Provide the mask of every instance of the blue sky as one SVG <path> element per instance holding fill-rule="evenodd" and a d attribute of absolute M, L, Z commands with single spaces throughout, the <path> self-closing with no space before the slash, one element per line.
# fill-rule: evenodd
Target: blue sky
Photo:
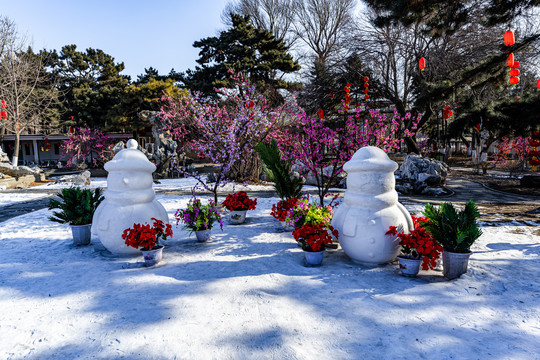
<path fill-rule="evenodd" d="M 0 0 L 0 15 L 8 17 L 15 22 L 20 33 L 26 34 L 33 45 L 34 49 L 60 49 L 63 45 L 76 44 L 79 51 L 90 47 L 100 49 L 114 57 L 116 62 L 124 62 L 126 68 L 123 73 L 136 79 L 136 75 L 143 73 L 144 69 L 151 66 L 166 74 L 173 68 L 177 71 L 184 71 L 195 66 L 195 61 L 198 57 L 198 50 L 192 46 L 193 42 L 216 34 L 225 28 L 221 21 L 220 16 L 228 0 L 154 0 L 150 1 L 134 0 L 97 0 L 91 1 L 71 0 Z"/>

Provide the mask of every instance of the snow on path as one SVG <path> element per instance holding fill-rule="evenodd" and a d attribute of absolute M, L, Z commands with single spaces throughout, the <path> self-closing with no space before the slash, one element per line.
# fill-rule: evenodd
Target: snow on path
<path fill-rule="evenodd" d="M 414 279 L 399 276 L 396 265 L 368 267 L 352 263 L 341 250 L 327 251 L 322 267 L 304 267 L 302 252 L 289 233 L 280 232 L 280 224 L 268 215 L 275 199 L 259 199 L 257 210 L 249 212 L 245 225 L 225 225 L 223 233 L 215 227 L 211 243 L 198 243 L 193 235 L 173 226 L 174 238 L 166 242 L 163 263 L 151 268 L 142 267 L 140 258 L 117 258 L 103 250 L 98 239 L 93 239 L 94 246 L 73 247 L 68 227 L 45 220 L 50 213 L 45 209 L 0 223 L 0 240 L 4 248 L 0 266 L 0 359 L 73 359 L 80 358 L 173 359 L 379 359 L 388 358 L 485 359 L 538 359 L 540 339 L 540 281 L 538 274 L 540 247 L 539 227 L 529 226 L 484 227 L 484 234 L 475 245 L 468 273 L 453 281 L 445 281 L 438 272 L 425 273 Z M 157 196 L 167 209 L 171 219 L 176 209 L 185 206 L 189 197 Z"/>

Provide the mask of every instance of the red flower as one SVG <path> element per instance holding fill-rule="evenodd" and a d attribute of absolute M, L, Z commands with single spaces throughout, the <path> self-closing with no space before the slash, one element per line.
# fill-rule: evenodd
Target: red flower
<path fill-rule="evenodd" d="M 229 194 L 223 204 L 229 211 L 237 211 L 250 210 L 254 210 L 257 204 L 257 199 L 253 200 L 250 199 L 245 191 L 240 191 L 240 192 Z"/>
<path fill-rule="evenodd" d="M 271 214 L 272 216 L 280 221 L 285 221 L 290 209 L 292 209 L 299 202 L 299 198 L 290 198 L 292 199 L 282 200 L 278 202 L 277 207 L 275 204 L 272 206 L 272 210 Z"/>
<path fill-rule="evenodd" d="M 400 239 L 399 245 L 402 246 L 402 254 L 411 256 L 415 258 L 423 257 L 422 268 L 424 270 L 433 269 L 436 265 L 435 259 L 438 259 L 443 249 L 427 232 L 422 226 L 423 223 L 427 223 L 428 219 L 425 217 L 418 217 L 412 216 L 414 228 L 408 234 L 404 234 L 402 230 L 398 234 L 396 226 L 390 226 L 386 234 L 396 236 Z"/>
<path fill-rule="evenodd" d="M 171 224 L 165 224 L 160 220 L 153 218 L 150 220 L 154 220 L 153 226 L 151 227 L 147 224 L 143 225 L 139 224 L 134 224 L 132 228 L 125 229 L 122 235 L 126 245 L 136 248 L 141 248 L 148 250 L 155 248 L 158 244 L 160 237 L 164 240 L 168 237 L 172 237 L 173 235 Z"/>
<path fill-rule="evenodd" d="M 297 228 L 293 231 L 293 235 L 296 241 L 302 245 L 302 249 L 306 251 L 315 252 L 320 251 L 325 249 L 325 244 L 332 244 L 332 236 L 338 239 L 338 231 L 331 226 L 327 226 L 321 223 L 315 225 L 305 224 L 302 226 Z"/>

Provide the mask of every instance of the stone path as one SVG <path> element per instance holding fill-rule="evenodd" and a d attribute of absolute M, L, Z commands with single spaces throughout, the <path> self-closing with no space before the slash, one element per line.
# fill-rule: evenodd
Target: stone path
<path fill-rule="evenodd" d="M 460 179 L 454 179 L 448 176 L 446 187 L 452 190 L 453 194 L 439 197 L 431 196 L 409 195 L 400 195 L 399 202 L 423 204 L 426 203 L 438 204 L 445 201 L 450 201 L 456 203 L 464 203 L 472 199 L 477 203 L 482 213 L 495 213 L 497 212 L 507 214 L 510 218 L 522 215 L 529 219 L 532 215 L 532 220 L 536 219 L 540 220 L 540 214 L 531 213 L 531 216 L 524 214 L 540 207 L 540 197 L 526 196 L 502 192 L 484 187 L 482 184 L 471 181 Z M 0 223 L 11 218 L 44 208 L 46 208 L 50 197 L 57 193 L 58 190 L 30 188 L 12 191 L 10 193 L 42 193 L 49 195 L 45 198 L 35 200 L 16 203 L 4 206 L 0 206 Z M 278 196 L 272 191 L 248 191 L 249 197 L 258 197 L 265 198 Z M 190 195 L 192 191 L 186 190 L 157 190 L 156 194 L 173 195 Z M 307 191 L 313 196 L 316 195 L 316 190 Z M 9 193 L 4 193 L 0 193 L 0 196 L 9 196 Z M 220 196 L 226 196 L 228 193 L 219 193 Z"/>

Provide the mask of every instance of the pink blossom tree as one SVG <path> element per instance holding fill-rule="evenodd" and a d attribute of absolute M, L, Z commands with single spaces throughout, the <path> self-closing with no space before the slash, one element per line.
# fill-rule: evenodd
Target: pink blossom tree
<path fill-rule="evenodd" d="M 95 168 L 102 165 L 113 157 L 113 153 L 114 139 L 96 129 L 91 129 L 87 127 L 82 127 L 80 128 L 74 128 L 73 133 L 69 134 L 69 139 L 63 142 L 61 146 L 62 152 L 61 160 L 66 160 L 66 166 L 70 167 L 76 164 L 84 164 L 89 161 Z"/>
<path fill-rule="evenodd" d="M 217 165 L 214 182 L 210 183 L 207 177 L 194 171 L 180 170 L 197 180 L 199 186 L 213 194 L 216 204 L 218 188 L 233 180 L 241 181 L 258 180 L 261 166 L 260 161 L 255 153 L 255 148 L 258 143 L 275 139 L 280 140 L 279 122 L 283 111 L 283 107 L 271 108 L 268 104 L 265 96 L 256 91 L 255 86 L 239 74 L 230 74 L 236 85 L 235 89 L 222 89 L 216 90 L 220 96 L 222 101 L 218 103 L 205 101 L 199 94 L 190 94 L 176 99 L 166 94 L 161 100 L 162 104 L 160 115 L 165 128 L 181 145 L 181 150 L 189 150 L 197 152 L 200 157 L 205 158 Z"/>
<path fill-rule="evenodd" d="M 355 151 L 361 147 L 369 145 L 376 146 L 387 152 L 399 149 L 405 137 L 415 135 L 407 129 L 398 136 L 400 124 L 411 117 L 409 113 L 402 119 L 396 110 L 391 118 L 378 110 L 369 109 L 363 105 L 358 107 L 353 115 L 346 114 L 345 110 L 337 110 L 345 115 L 345 126 L 333 129 L 324 120 L 324 111 L 319 110 L 318 118 L 310 116 L 298 106 L 297 112 L 292 114 L 296 120 L 296 125 L 287 131 L 287 143 L 281 143 L 281 150 L 286 158 L 300 165 L 302 169 L 315 178 L 320 204 L 323 205 L 324 198 L 327 196 L 331 185 L 336 183 L 339 175 L 343 172 L 343 164 L 350 160 Z M 420 116 L 412 121 L 418 123 Z M 346 103 L 344 109 L 348 108 Z"/>

